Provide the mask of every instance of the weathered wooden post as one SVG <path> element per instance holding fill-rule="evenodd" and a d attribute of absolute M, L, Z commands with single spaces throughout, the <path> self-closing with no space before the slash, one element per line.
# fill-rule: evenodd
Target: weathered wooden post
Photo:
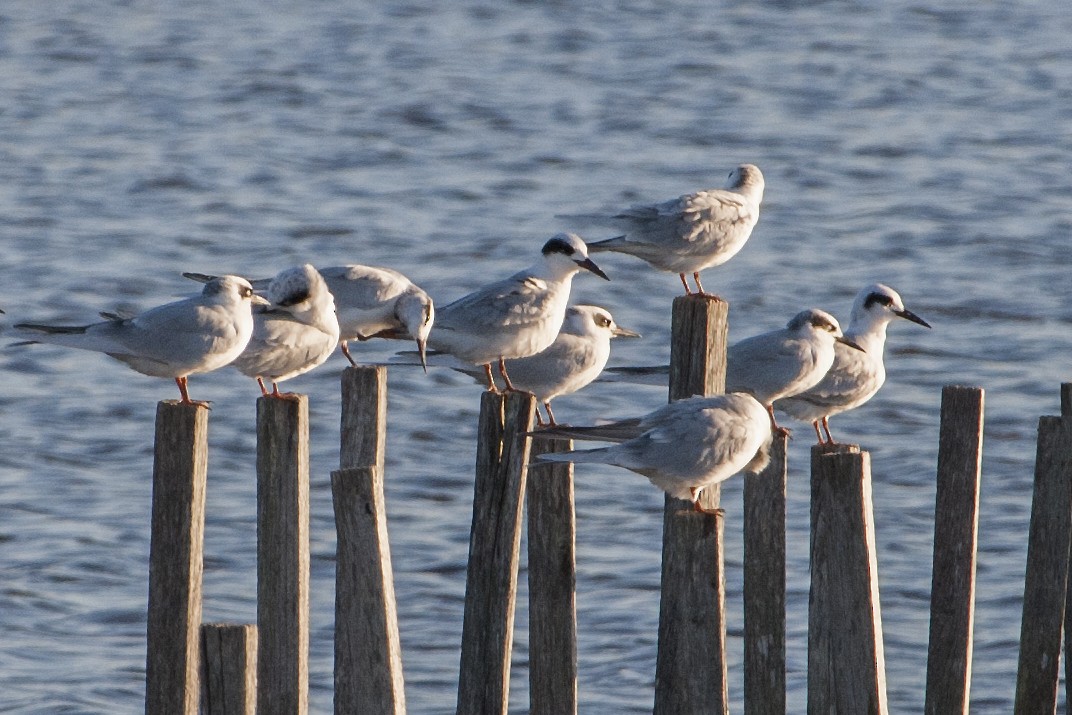
<path fill-rule="evenodd" d="M 284 398 L 262 397 L 257 400 L 258 550 L 258 687 L 257 712 L 304 715 L 308 709 L 309 587 L 309 504 L 308 399 L 305 395 L 293 395 Z"/>
<path fill-rule="evenodd" d="M 406 711 L 398 621 L 383 488 L 387 398 L 386 367 L 349 367 L 342 375 L 342 423 L 341 468 L 331 475 L 337 534 L 335 626 L 335 680 L 334 709 L 336 713 L 401 714 Z"/>
<path fill-rule="evenodd" d="M 522 434 L 532 429 L 535 398 L 527 393 L 498 394 L 486 392 L 482 394 L 476 462 L 476 475 L 463 622 L 457 714 L 462 715 L 491 715 L 507 712 L 510 665 L 523 505 L 531 441 Z"/>
<path fill-rule="evenodd" d="M 743 493 L 744 563 L 743 570 L 744 634 L 744 710 L 747 715 L 786 715 L 786 499 L 787 477 L 786 451 L 788 435 L 775 434 L 770 451 L 770 464 L 759 474 L 746 473 Z"/>
<path fill-rule="evenodd" d="M 725 590 L 723 546 L 723 520 L 710 513 L 693 512 L 690 502 L 667 497 L 665 502 L 660 610 L 654 715 L 679 715 L 683 713 L 728 713 L 727 666 L 725 655 Z M 694 395 L 713 395 L 725 389 L 725 352 L 728 329 L 728 303 L 715 297 L 694 295 L 675 298 L 672 310 L 672 335 L 670 377 L 670 400 L 675 400 Z M 717 485 L 703 490 L 700 504 L 711 512 L 719 507 L 720 489 Z"/>
<path fill-rule="evenodd" d="M 146 697 L 145 706 L 146 714 L 167 713 L 194 715 L 198 712 L 200 689 L 199 679 L 200 661 L 199 632 L 201 622 L 204 524 L 207 465 L 207 433 L 208 411 L 204 406 L 169 400 L 158 403 L 154 455 L 147 625 Z"/>
<path fill-rule="evenodd" d="M 981 388 L 946 386 L 943 390 L 938 456 L 930 624 L 925 712 L 929 715 L 968 714 L 972 663 L 979 496 L 982 457 L 984 392 Z"/>
<path fill-rule="evenodd" d="M 816 446 L 812 448 L 811 509 L 811 579 L 809 607 L 808 674 L 808 712 L 813 714 L 840 713 L 883 715 L 887 713 L 884 659 L 879 598 L 869 455 L 854 445 Z"/>
<path fill-rule="evenodd" d="M 530 715 L 569 715 L 577 712 L 577 652 L 575 530 L 573 463 L 549 463 L 532 466 L 527 482 L 529 625 Z M 533 437 L 530 450 L 532 459 L 543 453 L 570 451 L 573 446 L 573 440 Z"/>
<path fill-rule="evenodd" d="M 1018 669 L 1014 712 L 1018 714 L 1056 712 L 1061 637 L 1065 614 L 1070 548 L 1072 541 L 1072 417 L 1040 417 L 1031 518 L 1030 523 Z"/>
<path fill-rule="evenodd" d="M 254 715 L 256 711 L 257 628 L 253 624 L 203 624 L 201 630 L 204 673 L 202 712 L 206 715 Z"/>

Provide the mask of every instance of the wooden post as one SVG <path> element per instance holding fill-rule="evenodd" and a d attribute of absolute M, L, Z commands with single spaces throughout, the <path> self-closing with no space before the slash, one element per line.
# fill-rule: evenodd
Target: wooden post
<path fill-rule="evenodd" d="M 203 654 L 203 682 L 204 686 L 203 715 L 254 715 L 256 711 L 257 628 L 253 624 L 205 624 L 201 627 Z"/>
<path fill-rule="evenodd" d="M 808 713 L 815 715 L 830 713 L 852 713 L 862 715 L 886 715 L 887 711 L 884 661 L 877 573 L 869 456 L 855 445 L 817 446 L 812 447 L 811 509 L 811 574 L 808 655 Z"/>
<path fill-rule="evenodd" d="M 725 656 L 725 582 L 723 570 L 723 520 L 712 515 L 693 511 L 688 501 L 665 497 L 660 611 L 654 715 L 676 715 L 680 713 L 728 713 L 727 668 Z M 728 328 L 728 303 L 714 297 L 694 295 L 675 298 L 673 305 L 670 375 L 670 399 L 717 394 L 725 390 L 725 351 Z M 721 493 L 718 485 L 703 489 L 701 505 L 710 512 L 718 508 Z"/>
<path fill-rule="evenodd" d="M 384 470 L 387 411 L 387 400 L 386 367 L 382 366 L 347 367 L 342 374 L 342 402 L 340 468 L 376 466 L 382 477 Z"/>
<path fill-rule="evenodd" d="M 744 560 L 743 598 L 744 606 L 744 712 L 748 715 L 786 715 L 786 498 L 787 476 L 786 453 L 788 436 L 776 434 L 771 445 L 769 465 L 759 474 L 746 473 L 743 492 Z"/>
<path fill-rule="evenodd" d="M 389 549 L 382 479 L 376 466 L 336 470 L 331 476 L 338 540 L 336 564 L 335 647 L 335 679 L 334 710 L 336 714 L 355 713 L 403 715 L 406 711 L 399 635 L 392 566 Z"/>
<path fill-rule="evenodd" d="M 262 397 L 257 400 L 258 436 L 257 466 L 258 484 L 258 713 L 305 714 L 308 706 L 309 588 L 309 506 L 308 399 L 305 395 L 294 395 L 286 398 Z"/>
<path fill-rule="evenodd" d="M 207 433 L 208 411 L 204 406 L 169 400 L 158 403 L 154 455 L 147 623 L 146 714 L 167 713 L 194 715 L 198 712 L 200 689 L 199 679 L 200 661 L 199 632 L 202 608 L 204 517 L 207 470 Z"/>
<path fill-rule="evenodd" d="M 1066 627 L 1064 631 L 1064 653 L 1066 698 L 1066 703 L 1072 702 L 1072 658 L 1072 630 Z M 1067 418 L 1072 416 L 1072 383 L 1062 383 L 1060 387 L 1060 400 L 1061 416 Z M 1065 624 L 1072 623 L 1072 579 L 1068 579 L 1065 602 Z M 1070 573 L 1072 573 L 1072 553 L 1070 553 Z"/>
<path fill-rule="evenodd" d="M 335 690 L 334 705 L 336 713 L 405 713 L 405 702 L 401 652 L 384 495 L 384 463 L 387 405 L 386 367 L 349 367 L 342 374 L 341 469 L 331 475 L 337 534 L 335 629 Z"/>
<path fill-rule="evenodd" d="M 1056 712 L 1061 636 L 1064 619 L 1072 524 L 1072 417 L 1042 417 L 1040 421 L 1028 546 L 1017 682 L 1014 712 L 1018 714 Z"/>
<path fill-rule="evenodd" d="M 984 394 L 982 388 L 947 386 L 943 389 L 936 490 L 935 527 L 925 713 L 931 715 L 968 714 L 972 663 L 975 584 L 984 410 Z"/>
<path fill-rule="evenodd" d="M 533 466 L 527 481 L 529 626 L 530 715 L 568 715 L 577 713 L 577 647 L 574 483 L 572 463 L 547 463 Z M 531 458 L 544 453 L 569 451 L 574 447 L 571 439 L 532 438 Z"/>
<path fill-rule="evenodd" d="M 531 431 L 536 398 L 526 393 L 499 394 L 486 392 L 482 394 L 476 462 L 476 476 L 463 622 L 457 714 L 462 715 L 490 715 L 507 712 L 514 615 L 523 506 L 530 442 L 522 433 Z"/>

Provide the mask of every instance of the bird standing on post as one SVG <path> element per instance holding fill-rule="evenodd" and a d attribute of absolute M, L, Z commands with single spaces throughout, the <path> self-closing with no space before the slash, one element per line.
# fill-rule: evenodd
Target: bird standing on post
<path fill-rule="evenodd" d="M 438 310 L 435 325 L 427 341 L 433 349 L 449 353 L 468 363 L 483 366 L 489 391 L 497 391 L 491 366 L 496 361 L 508 391 L 516 391 L 505 368 L 505 360 L 525 357 L 536 354 L 551 345 L 557 336 L 564 320 L 573 277 L 579 270 L 587 270 L 609 281 L 607 275 L 589 258 L 585 243 L 575 234 L 561 233 L 544 243 L 540 259 L 535 265 L 508 278 L 485 286 Z"/>
<path fill-rule="evenodd" d="M 211 371 L 229 364 L 246 348 L 253 331 L 252 304 L 268 302 L 255 295 L 249 281 L 233 275 L 224 275 L 208 281 L 200 295 L 153 308 L 130 318 L 119 317 L 84 326 L 54 326 L 25 323 L 14 326 L 17 334 L 33 342 L 42 342 L 105 353 L 144 375 L 173 378 L 178 386 L 183 404 L 205 404 L 190 399 L 187 387 L 187 376 Z"/>
<path fill-rule="evenodd" d="M 815 429 L 819 444 L 835 444 L 827 422 L 830 416 L 858 407 L 870 400 L 884 384 L 885 374 L 883 357 L 887 325 L 899 317 L 930 329 L 929 323 L 904 307 L 900 294 L 884 284 L 873 284 L 861 290 L 854 301 L 845 337 L 863 348 L 863 352 L 835 344 L 835 357 L 832 365 L 821 382 L 806 391 L 779 401 L 777 407 L 798 420 L 810 422 Z M 820 430 L 820 422 L 826 434 L 825 440 Z"/>
<path fill-rule="evenodd" d="M 775 401 L 800 393 L 819 383 L 834 362 L 834 346 L 837 341 L 857 351 L 864 349 L 844 337 L 836 318 L 819 309 L 809 309 L 800 312 L 792 318 L 784 329 L 775 330 L 742 340 L 728 348 L 727 355 L 726 390 L 731 392 L 739 390 L 751 393 L 768 411 L 771 429 L 786 433 L 790 431 L 777 425 L 772 406 Z"/>
<path fill-rule="evenodd" d="M 641 258 L 657 269 L 678 274 L 687 294 L 692 294 L 685 276 L 691 272 L 699 295 L 706 295 L 700 280 L 700 271 L 725 263 L 743 248 L 757 222 L 765 185 L 762 172 L 754 164 L 741 164 L 730 172 L 725 188 L 700 191 L 660 203 L 636 205 L 612 218 L 626 229 L 622 236 L 588 244 L 592 253 L 608 251 L 624 253 Z"/>

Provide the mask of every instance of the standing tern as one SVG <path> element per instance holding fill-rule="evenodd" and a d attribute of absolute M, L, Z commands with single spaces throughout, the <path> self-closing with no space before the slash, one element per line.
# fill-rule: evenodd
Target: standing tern
<path fill-rule="evenodd" d="M 899 294 L 884 284 L 874 284 L 865 288 L 856 296 L 845 337 L 863 348 L 863 352 L 836 345 L 833 364 L 820 383 L 805 391 L 779 401 L 777 407 L 798 420 L 810 422 L 815 429 L 819 444 L 835 444 L 827 422 L 830 416 L 855 408 L 865 403 L 875 395 L 885 381 L 883 358 L 887 324 L 899 317 L 928 328 L 932 327 L 916 314 L 906 309 Z M 820 421 L 826 434 L 825 440 L 819 428 Z"/>
<path fill-rule="evenodd" d="M 700 270 L 724 264 L 743 248 L 757 222 L 764 191 L 764 178 L 759 168 L 752 164 L 741 164 L 730 172 L 725 188 L 699 191 L 660 203 L 636 205 L 612 218 L 625 227 L 625 235 L 589 244 L 590 252 L 613 251 L 632 255 L 644 260 L 657 269 L 678 274 L 687 294 L 691 293 L 685 273 L 692 273 L 699 294 L 706 294 L 700 282 Z"/>
<path fill-rule="evenodd" d="M 672 496 L 691 501 L 695 510 L 702 511 L 698 501 L 703 488 L 723 481 L 741 471 L 759 472 L 767 465 L 772 436 L 767 411 L 752 395 L 741 392 L 707 397 L 693 397 L 672 402 L 644 416 L 591 427 L 552 427 L 530 434 L 614 442 L 618 444 L 602 448 L 542 454 L 536 460 L 542 462 L 592 462 L 620 466 L 645 476 L 656 486 Z"/>
<path fill-rule="evenodd" d="M 339 343 L 339 328 L 333 297 L 320 273 L 310 263 L 302 266 L 283 270 L 272 280 L 266 293 L 271 305 L 257 307 L 253 312 L 254 330 L 248 346 L 232 364 L 242 373 L 257 380 L 263 396 L 281 397 L 277 383 L 307 372 L 326 361 Z M 264 379 L 272 381 L 272 393 L 265 388 Z"/>
<path fill-rule="evenodd" d="M 775 330 L 745 339 L 731 346 L 727 352 L 726 391 L 732 392 L 740 390 L 750 392 L 768 411 L 771 428 L 788 434 L 786 429 L 779 427 L 775 418 L 772 405 L 775 401 L 800 393 L 819 383 L 833 364 L 835 343 L 839 342 L 861 352 L 863 348 L 843 336 L 837 320 L 828 313 L 817 309 L 809 309 L 800 312 L 792 318 L 784 329 Z"/>
<path fill-rule="evenodd" d="M 178 386 L 183 404 L 206 404 L 190 400 L 187 385 L 187 376 L 211 371 L 229 364 L 243 352 L 253 332 L 252 304 L 268 302 L 255 294 L 249 282 L 237 276 L 224 275 L 207 282 L 200 295 L 153 308 L 130 318 L 117 318 L 82 326 L 55 326 L 26 323 L 16 325 L 17 333 L 31 341 L 105 353 L 144 375 L 173 378 Z"/>
<path fill-rule="evenodd" d="M 533 393 L 545 408 L 550 426 L 557 425 L 550 403 L 552 399 L 578 391 L 596 379 L 605 367 L 610 355 L 610 340 L 617 337 L 640 337 L 638 333 L 618 326 L 609 312 L 601 307 L 589 305 L 577 305 L 568 308 L 562 328 L 551 346 L 532 356 L 507 361 L 508 370 L 515 388 Z M 482 371 L 468 366 L 454 368 L 479 379 L 483 376 Z M 538 424 L 544 425 L 542 417 L 537 409 Z"/>
<path fill-rule="evenodd" d="M 482 365 L 489 391 L 497 391 L 491 366 L 496 361 L 508 391 L 516 391 L 505 366 L 505 360 L 531 356 L 550 346 L 558 335 L 564 319 L 574 274 L 583 269 L 609 280 L 605 273 L 589 258 L 585 243 L 576 234 L 560 233 L 544 243 L 539 261 L 531 267 L 503 280 L 489 284 L 438 310 L 434 328 L 427 342 L 433 349 L 449 353 L 469 364 Z"/>

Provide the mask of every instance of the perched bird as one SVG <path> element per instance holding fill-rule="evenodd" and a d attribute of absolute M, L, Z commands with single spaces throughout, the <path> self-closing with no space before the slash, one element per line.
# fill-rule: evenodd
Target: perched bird
<path fill-rule="evenodd" d="M 859 351 L 864 349 L 844 337 L 836 318 L 821 310 L 809 309 L 800 312 L 789 321 L 786 328 L 772 331 L 748 338 L 730 346 L 727 352 L 726 391 L 730 391 L 748 391 L 767 409 L 772 429 L 788 433 L 784 428 L 779 427 L 775 418 L 772 405 L 775 401 L 800 393 L 818 384 L 833 363 L 835 341 Z"/>
<path fill-rule="evenodd" d="M 609 358 L 611 338 L 620 337 L 640 337 L 638 333 L 618 326 L 609 312 L 601 307 L 589 305 L 578 305 L 568 308 L 561 330 L 551 346 L 532 356 L 506 361 L 513 384 L 517 389 L 532 392 L 544 406 L 550 427 L 557 424 L 549 402 L 556 397 L 573 393 L 588 385 L 601 373 Z M 467 366 L 453 368 L 479 379 L 484 376 L 481 370 Z M 537 420 L 540 425 L 544 424 L 542 417 L 537 409 Z"/>
<path fill-rule="evenodd" d="M 353 264 L 318 269 L 334 298 L 340 331 L 340 349 L 352 366 L 356 364 L 350 353 L 347 343 L 352 340 L 364 341 L 376 337 L 410 337 L 416 340 L 422 364 L 426 366 L 425 353 L 428 336 L 435 318 L 434 304 L 430 296 L 400 273 L 392 269 Z M 259 289 L 268 285 L 267 280 L 253 281 L 253 286 Z"/>
<path fill-rule="evenodd" d="M 54 326 L 25 323 L 16 325 L 17 334 L 34 342 L 45 342 L 73 348 L 103 352 L 145 375 L 174 378 L 180 391 L 182 404 L 192 404 L 187 388 L 188 375 L 207 372 L 227 365 L 240 355 L 248 343 L 253 331 L 252 304 L 268 302 L 255 294 L 249 282 L 237 276 L 225 275 L 208 281 L 200 295 L 154 308 L 130 318 L 118 318 L 84 326 Z"/>
<path fill-rule="evenodd" d="M 693 397 L 672 402 L 644 416 L 591 427 L 551 427 L 532 434 L 558 436 L 578 439 L 617 442 L 612 447 L 541 454 L 536 461 L 546 462 L 605 463 L 626 468 L 645 476 L 656 486 L 676 498 L 691 500 L 694 510 L 701 511 L 698 501 L 703 488 L 720 482 L 741 471 L 759 472 L 767 465 L 772 434 L 766 409 L 752 395 L 741 392 L 707 397 Z"/>
<path fill-rule="evenodd" d="M 326 361 L 339 343 L 339 327 L 333 297 L 320 273 L 310 263 L 302 266 L 283 270 L 272 280 L 266 292 L 271 305 L 257 307 L 253 312 L 254 331 L 247 347 L 232 364 L 242 373 L 257 380 L 263 395 L 279 397 L 278 383 L 309 371 Z M 272 381 L 272 393 L 265 388 L 264 379 Z"/>
<path fill-rule="evenodd" d="M 926 327 L 931 327 L 926 321 L 904 307 L 901 297 L 891 288 L 882 284 L 873 284 L 863 289 L 855 299 L 845 337 L 863 348 L 863 352 L 836 345 L 833 364 L 820 383 L 794 396 L 779 400 L 778 407 L 796 419 L 811 422 L 816 432 L 819 444 L 835 444 L 827 422 L 830 416 L 858 407 L 872 398 L 886 381 L 883 357 L 887 325 L 896 318 L 902 318 Z M 825 441 L 819 427 L 820 421 L 826 433 Z"/>
<path fill-rule="evenodd" d="M 759 168 L 752 164 L 742 164 L 731 171 L 725 188 L 699 191 L 660 203 L 637 205 L 613 217 L 626 231 L 622 236 L 588 244 L 591 253 L 611 251 L 629 254 L 644 260 L 657 269 L 678 274 L 687 294 L 691 293 L 685 273 L 692 273 L 698 292 L 702 295 L 706 294 L 700 282 L 700 270 L 724 264 L 742 249 L 757 222 L 764 189 L 764 178 Z"/>
<path fill-rule="evenodd" d="M 488 285 L 438 310 L 434 328 L 427 342 L 433 349 L 449 353 L 469 364 L 482 365 L 489 391 L 497 391 L 490 363 L 497 361 L 508 391 L 516 391 L 506 370 L 505 360 L 527 357 L 543 350 L 553 343 L 563 323 L 574 273 L 585 269 L 609 281 L 605 273 L 588 257 L 586 244 L 576 234 L 562 233 L 554 236 L 543 245 L 540 259 L 535 265 L 508 278 Z"/>

